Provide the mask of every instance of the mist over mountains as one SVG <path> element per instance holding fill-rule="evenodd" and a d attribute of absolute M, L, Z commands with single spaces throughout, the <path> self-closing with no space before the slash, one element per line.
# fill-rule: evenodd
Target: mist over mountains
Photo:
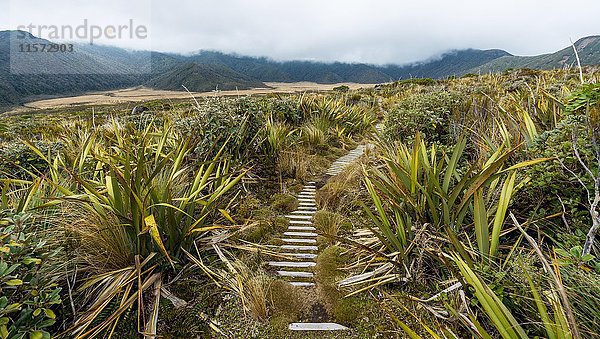
<path fill-rule="evenodd" d="M 115 47 L 95 45 L 75 45 L 73 52 L 57 53 L 41 53 L 18 54 L 19 70 L 32 74 L 17 74 L 11 71 L 11 48 L 14 56 L 16 52 L 15 38 L 16 33 L 26 38 L 17 40 L 21 44 L 50 44 L 51 42 L 23 32 L 13 31 L 0 31 L 0 106 L 16 105 L 35 98 L 59 95 L 73 95 L 88 91 L 115 89 L 142 85 L 157 89 L 182 90 L 184 84 L 190 91 L 210 91 L 218 88 L 223 90 L 267 87 L 266 82 L 291 82 L 308 81 L 320 83 L 354 82 L 359 83 L 379 83 L 418 77 L 443 78 L 471 73 L 499 72 L 511 68 L 547 69 L 569 67 L 576 63 L 572 46 L 553 53 L 528 57 L 516 56 L 499 49 L 484 50 L 472 49 L 450 51 L 438 57 L 409 65 L 375 65 L 352 63 L 330 63 L 299 61 L 278 62 L 267 58 L 259 58 L 205 51 L 190 56 L 144 51 L 131 51 Z M 590 36 L 578 40 L 575 44 L 583 65 L 600 64 L 600 36 Z"/>

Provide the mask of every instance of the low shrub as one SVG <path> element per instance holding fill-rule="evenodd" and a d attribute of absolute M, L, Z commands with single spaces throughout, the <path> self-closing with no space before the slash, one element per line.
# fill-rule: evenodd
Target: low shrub
<path fill-rule="evenodd" d="M 23 213 L 14 215 L 7 211 L 3 211 L 0 223 L 0 338 L 22 338 L 27 336 L 31 338 L 50 338 L 57 318 L 55 312 L 61 303 L 60 289 L 50 273 L 52 269 L 49 262 L 58 255 L 58 250 L 51 250 L 45 241 L 41 239 L 41 233 L 36 233 L 35 219 L 32 215 Z"/>
<path fill-rule="evenodd" d="M 411 140 L 417 131 L 421 132 L 431 141 L 437 141 L 445 143 L 449 140 L 449 136 L 451 129 L 451 122 L 449 118 L 453 111 L 459 107 L 461 97 L 457 94 L 443 89 L 437 88 L 435 90 L 422 94 L 411 96 L 400 101 L 391 109 L 385 121 L 384 134 L 389 140 Z"/>

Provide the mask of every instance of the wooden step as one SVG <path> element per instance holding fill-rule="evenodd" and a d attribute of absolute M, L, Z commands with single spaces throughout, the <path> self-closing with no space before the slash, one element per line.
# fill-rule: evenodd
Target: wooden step
<path fill-rule="evenodd" d="M 282 233 L 286 236 L 297 237 L 315 237 L 319 236 L 315 233 L 311 232 L 296 232 L 292 231 L 290 232 L 286 232 Z"/>
<path fill-rule="evenodd" d="M 316 262 L 298 262 L 278 261 L 271 261 L 267 263 L 269 266 L 280 267 L 304 268 L 312 267 L 316 266 Z"/>
<path fill-rule="evenodd" d="M 314 283 L 310 282 L 289 282 L 289 284 L 290 284 L 297 287 L 311 287 L 315 285 Z"/>
<path fill-rule="evenodd" d="M 289 219 L 297 219 L 310 220 L 314 217 L 311 215 L 296 215 L 290 214 L 292 215 L 286 215 L 285 217 Z"/>
<path fill-rule="evenodd" d="M 316 244 L 316 240 L 314 239 L 309 239 L 291 238 L 284 238 L 280 239 L 284 242 L 289 243 L 301 243 L 312 244 Z"/>
<path fill-rule="evenodd" d="M 288 277 L 307 278 L 311 278 L 314 276 L 313 273 L 309 272 L 305 272 L 287 271 L 277 271 L 277 274 L 281 276 Z"/>
<path fill-rule="evenodd" d="M 317 254 L 309 253 L 281 253 L 281 254 L 286 256 L 293 257 L 301 259 L 315 259 L 317 256 Z"/>
<path fill-rule="evenodd" d="M 350 329 L 340 324 L 332 323 L 292 323 L 288 325 L 288 329 L 294 331 L 331 331 L 346 330 Z"/>
<path fill-rule="evenodd" d="M 308 251 L 318 251 L 318 247 L 317 246 L 297 245 L 281 245 L 279 248 L 286 250 Z"/>
<path fill-rule="evenodd" d="M 315 231 L 316 229 L 315 227 L 309 226 L 290 226 L 289 225 L 288 230 L 297 231 Z"/>
<path fill-rule="evenodd" d="M 312 221 L 300 220 L 288 220 L 289 224 L 294 225 L 313 225 Z"/>
<path fill-rule="evenodd" d="M 290 213 L 294 214 L 315 214 L 316 212 L 316 210 L 297 210 Z"/>

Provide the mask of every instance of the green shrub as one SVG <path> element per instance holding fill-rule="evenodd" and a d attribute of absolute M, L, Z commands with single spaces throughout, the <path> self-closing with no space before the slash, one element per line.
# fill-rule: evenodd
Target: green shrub
<path fill-rule="evenodd" d="M 298 125 L 302 123 L 307 117 L 300 111 L 298 106 L 298 102 L 295 98 L 291 97 L 280 97 L 272 99 L 262 104 L 265 106 L 265 112 L 271 113 L 271 115 L 276 117 L 277 121 L 286 123 L 294 125 Z"/>
<path fill-rule="evenodd" d="M 585 190 L 573 175 L 563 168 L 558 159 L 541 163 L 528 168 L 526 175 L 531 179 L 526 189 L 518 197 L 517 204 L 530 212 L 534 216 L 543 216 L 563 212 L 563 203 L 566 213 L 566 217 L 571 227 L 587 231 L 591 222 L 588 211 L 585 207 L 586 202 L 586 194 Z M 591 141 L 586 131 L 586 121 L 584 115 L 571 115 L 562 120 L 555 129 L 543 133 L 538 136 L 528 150 L 529 158 L 556 157 L 568 168 L 580 177 L 590 190 L 593 190 L 593 184 L 580 165 L 574 153 L 572 138 L 574 132 L 577 137 L 577 147 L 582 157 L 588 161 L 594 157 Z M 564 232 L 562 225 L 558 228 L 559 232 Z"/>
<path fill-rule="evenodd" d="M 385 121 L 384 134 L 389 140 L 408 140 L 412 139 L 417 131 L 424 133 L 427 138 L 432 141 L 448 142 L 451 128 L 451 122 L 449 118 L 453 110 L 457 109 L 460 103 L 460 98 L 458 94 L 441 89 L 436 90 L 423 94 L 411 96 L 398 102 L 390 111 Z"/>
<path fill-rule="evenodd" d="M 175 124 L 175 130 L 184 137 L 191 139 L 196 146 L 193 154 L 197 160 L 213 157 L 225 145 L 224 152 L 235 159 L 243 159 L 257 155 L 261 140 L 257 137 L 264 125 L 264 118 L 263 113 L 256 102 L 245 98 L 234 101 L 220 98 L 203 101 L 196 108 L 194 114 L 181 117 Z"/>
<path fill-rule="evenodd" d="M 313 122 L 309 123 L 302 127 L 301 132 L 302 143 L 312 148 L 317 149 L 325 147 L 328 139 L 328 126 L 322 126 Z"/>
<path fill-rule="evenodd" d="M 31 179 L 30 172 L 37 176 L 41 173 L 46 173 L 49 165 L 38 156 L 28 147 L 22 141 L 14 141 L 0 146 L 0 178 L 24 179 L 26 180 Z M 55 153 L 62 148 L 62 144 L 54 142 L 52 143 L 39 141 L 34 143 L 42 153 L 46 154 L 49 152 Z"/>
<path fill-rule="evenodd" d="M 50 250 L 48 245 L 35 234 L 33 217 L 28 214 L 11 215 L 8 211 L 3 211 L 0 223 L 0 338 L 22 338 L 26 336 L 33 338 L 51 338 L 51 328 L 57 320 L 55 312 L 57 305 L 61 304 L 60 289 L 49 273 L 50 267 L 49 262 L 59 252 Z"/>
<path fill-rule="evenodd" d="M 201 234 L 232 220 L 227 211 L 229 194 L 244 175 L 233 176 L 229 161 L 222 159 L 221 154 L 197 167 L 191 167 L 187 161 L 191 146 L 186 140 L 180 138 L 171 126 L 156 126 L 150 123 L 144 131 L 121 127 L 115 122 L 114 139 L 104 140 L 102 135 L 90 135 L 82 146 L 75 137 L 70 139 L 67 149 L 81 148 L 80 152 L 73 154 L 60 153 L 45 158 L 43 152 L 29 144 L 33 151 L 49 163 L 52 186 L 65 195 L 51 203 L 60 204 L 60 213 L 50 219 L 56 225 L 56 232 L 63 232 L 65 242 L 76 247 L 71 258 L 81 272 L 75 294 L 80 313 L 70 329 L 71 335 L 95 337 L 108 332 L 131 311 L 140 315 L 146 310 L 135 295 L 146 295 L 181 264 L 190 259 L 188 253 L 204 238 Z M 153 319 L 145 324 L 138 323 L 138 331 L 155 331 L 160 301 L 152 291 L 155 302 L 145 305 L 153 308 Z M 95 164 L 95 171 L 88 171 L 84 165 L 90 161 Z M 95 280 L 99 283 L 84 283 L 85 278 Z"/>
<path fill-rule="evenodd" d="M 334 87 L 333 90 L 333 91 L 342 92 L 347 92 L 351 89 L 349 87 L 345 85 L 341 85 L 341 86 Z"/>

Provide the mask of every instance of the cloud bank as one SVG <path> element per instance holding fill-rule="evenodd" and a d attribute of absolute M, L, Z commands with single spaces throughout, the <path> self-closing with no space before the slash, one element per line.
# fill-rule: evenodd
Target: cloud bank
<path fill-rule="evenodd" d="M 145 49 L 177 53 L 192 53 L 199 50 L 214 50 L 253 56 L 265 56 L 278 60 L 304 60 L 402 64 L 423 60 L 452 49 L 475 48 L 484 49 L 499 48 L 518 55 L 533 55 L 555 51 L 568 45 L 569 40 L 600 33 L 597 16 L 600 11 L 600 2 L 595 0 L 578 1 L 576 8 L 563 1 L 506 0 L 502 1 L 456 1 L 324 0 L 262 0 L 180 1 L 136 0 L 126 1 L 108 0 L 93 2 L 62 0 L 43 2 L 31 0 L 11 0 L 0 4 L 0 29 L 15 29 L 19 25 L 79 25 L 86 19 L 93 24 L 106 26 L 124 24 L 133 19 L 137 24 L 148 26 L 148 39 L 100 39 L 96 42 L 128 48 Z"/>

